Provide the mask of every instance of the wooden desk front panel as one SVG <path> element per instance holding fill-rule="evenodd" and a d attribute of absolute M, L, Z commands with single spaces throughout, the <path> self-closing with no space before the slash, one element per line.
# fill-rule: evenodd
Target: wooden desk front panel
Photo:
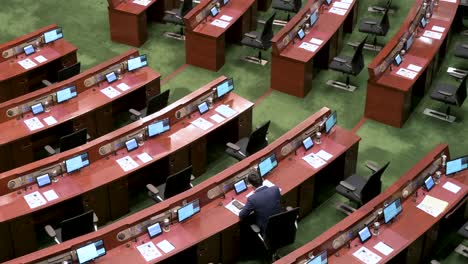
<path fill-rule="evenodd" d="M 144 44 L 148 37 L 147 26 L 147 19 L 146 12 L 139 14 L 133 14 L 124 12 L 108 7 L 109 20 L 110 34 L 112 41 L 130 45 L 135 47 L 139 47 Z"/>

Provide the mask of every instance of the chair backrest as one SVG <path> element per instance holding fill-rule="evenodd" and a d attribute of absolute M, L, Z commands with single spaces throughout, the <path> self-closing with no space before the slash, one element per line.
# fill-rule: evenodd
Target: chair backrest
<path fill-rule="evenodd" d="M 381 181 L 381 176 L 388 166 L 390 162 L 387 162 L 385 165 L 371 175 L 362 190 L 360 196 L 361 194 L 361 200 L 362 204 L 366 204 L 367 202 L 371 200 L 375 197 L 380 194 L 382 182 Z"/>
<path fill-rule="evenodd" d="M 367 39 L 367 35 L 361 42 L 356 49 L 352 59 L 351 61 L 351 65 L 353 69 L 354 72 L 360 71 L 364 66 L 363 49 Z"/>
<path fill-rule="evenodd" d="M 182 17 L 186 15 L 193 7 L 193 0 L 184 0 L 184 1 L 181 7 L 181 13 Z"/>
<path fill-rule="evenodd" d="M 167 199 L 185 191 L 191 188 L 190 184 L 190 180 L 192 172 L 192 166 L 190 166 L 174 174 L 169 176 L 166 180 L 166 183 L 164 193 L 164 199 Z"/>
<path fill-rule="evenodd" d="M 91 210 L 84 213 L 74 217 L 65 220 L 60 223 L 61 230 L 62 242 L 94 231 L 93 215 L 93 211 Z"/>
<path fill-rule="evenodd" d="M 70 149 L 80 146 L 86 143 L 87 141 L 87 128 L 83 128 L 60 138 L 60 152 L 63 152 Z"/>
<path fill-rule="evenodd" d="M 273 37 L 273 24 L 276 13 L 275 11 L 270 18 L 266 21 L 262 32 L 261 38 L 262 42 L 265 41 L 271 41 L 271 40 Z"/>
<path fill-rule="evenodd" d="M 274 251 L 280 248 L 294 243 L 296 235 L 297 228 L 296 227 L 296 222 L 299 212 L 299 207 L 298 207 L 291 210 L 282 212 L 271 216 L 270 217 L 266 226 L 264 239 L 268 246 L 270 250 Z"/>
<path fill-rule="evenodd" d="M 162 109 L 167 106 L 170 92 L 170 90 L 167 90 L 155 96 L 150 99 L 149 100 L 147 104 L 147 111 L 146 115 L 149 115 L 158 111 Z"/>
<path fill-rule="evenodd" d="M 382 34 L 387 34 L 385 33 L 389 30 L 390 24 L 388 14 L 389 10 L 388 6 L 384 13 L 383 18 L 382 16 L 381 20 L 379 24 L 381 29 Z"/>
<path fill-rule="evenodd" d="M 251 133 L 246 149 L 246 150 L 249 155 L 254 153 L 265 147 L 268 144 L 266 140 L 266 135 L 268 131 L 270 123 L 270 121 L 268 121 L 265 123 L 260 127 Z"/>
<path fill-rule="evenodd" d="M 66 67 L 62 69 L 57 72 L 57 82 L 59 82 L 70 78 L 80 73 L 80 71 L 81 63 L 79 62 L 76 63 L 68 67 Z"/>
<path fill-rule="evenodd" d="M 462 80 L 456 92 L 456 104 L 459 106 L 461 106 L 466 98 L 467 96 L 467 81 L 468 75 L 465 75 L 465 76 Z"/>

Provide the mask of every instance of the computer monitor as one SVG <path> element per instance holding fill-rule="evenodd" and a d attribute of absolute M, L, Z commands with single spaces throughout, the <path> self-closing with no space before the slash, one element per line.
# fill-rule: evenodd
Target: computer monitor
<path fill-rule="evenodd" d="M 398 53 L 394 58 L 394 63 L 397 67 L 398 66 L 402 63 L 402 58 L 400 54 Z"/>
<path fill-rule="evenodd" d="M 314 143 L 311 137 L 310 136 L 306 138 L 302 141 L 302 144 L 305 150 L 309 150 L 314 144 Z"/>
<path fill-rule="evenodd" d="M 401 198 L 398 197 L 398 198 L 391 202 L 391 203 L 384 207 L 383 211 L 384 219 L 384 223 L 386 224 L 394 219 L 402 210 L 401 202 Z"/>
<path fill-rule="evenodd" d="M 315 24 L 318 19 L 319 13 L 318 15 L 318 10 L 315 10 L 310 16 L 309 20 L 310 26 L 311 27 Z"/>
<path fill-rule="evenodd" d="M 137 138 L 133 138 L 125 142 L 125 147 L 126 145 L 127 152 L 129 152 L 138 148 L 138 143 L 136 139 Z"/>
<path fill-rule="evenodd" d="M 200 114 L 201 115 L 205 113 L 209 110 L 209 107 L 206 101 L 203 102 L 198 105 L 198 110 Z"/>
<path fill-rule="evenodd" d="M 145 55 L 140 55 L 140 56 L 128 60 L 127 63 L 127 70 L 130 72 L 136 70 L 145 66 L 147 66 L 147 56 Z"/>
<path fill-rule="evenodd" d="M 40 113 L 44 112 L 44 108 L 42 103 L 39 103 L 35 104 L 31 106 L 31 110 L 34 115 L 40 114 Z"/>
<path fill-rule="evenodd" d="M 337 121 L 337 115 L 336 111 L 329 116 L 325 122 L 325 131 L 327 134 L 330 133 L 331 129 L 336 125 Z"/>
<path fill-rule="evenodd" d="M 106 254 L 106 250 L 102 239 L 91 243 L 76 249 L 76 253 L 78 260 L 79 264 L 89 263 L 89 262 Z"/>
<path fill-rule="evenodd" d="M 61 238 L 62 242 L 84 235 L 95 231 L 94 226 L 94 212 L 91 210 L 83 213 L 79 215 L 63 220 L 60 224 L 61 234 Z"/>
<path fill-rule="evenodd" d="M 227 5 L 229 2 L 229 0 L 223 0 L 223 6 Z"/>
<path fill-rule="evenodd" d="M 197 199 L 185 205 L 179 209 L 178 209 L 177 213 L 178 217 L 178 222 L 182 222 L 185 221 L 197 213 L 201 211 L 200 210 L 199 200 Z"/>
<path fill-rule="evenodd" d="M 112 83 L 118 79 L 118 78 L 115 72 L 113 71 L 111 72 L 106 74 L 105 77 L 107 81 L 109 84 Z"/>
<path fill-rule="evenodd" d="M 363 243 L 370 239 L 372 236 L 368 226 L 366 225 L 365 227 L 358 231 L 358 235 L 361 242 L 362 243 Z"/>
<path fill-rule="evenodd" d="M 446 173 L 445 171 L 446 176 L 465 170 L 468 168 L 468 155 L 455 159 L 451 160 L 446 163 Z"/>
<path fill-rule="evenodd" d="M 234 183 L 234 188 L 235 192 L 237 195 L 245 191 L 246 189 L 247 191 L 247 185 L 245 179 L 242 179 Z"/>
<path fill-rule="evenodd" d="M 38 185 L 39 188 L 40 186 L 40 188 L 48 185 L 51 184 L 51 180 L 49 174 L 46 173 L 46 174 L 38 176 L 37 178 L 36 176 L 36 181 Z"/>
<path fill-rule="evenodd" d="M 70 87 L 66 87 L 56 92 L 56 97 L 57 103 L 61 103 L 69 100 L 77 96 L 76 86 L 68 86 Z"/>
<path fill-rule="evenodd" d="M 153 123 L 148 125 L 147 129 L 147 133 L 148 137 L 153 137 L 162 133 L 170 130 L 170 125 L 169 118 L 165 118 L 165 119 L 157 121 Z"/>
<path fill-rule="evenodd" d="M 28 45 L 23 48 L 25 54 L 28 55 L 35 53 L 35 49 L 33 45 Z"/>
<path fill-rule="evenodd" d="M 213 6 L 210 10 L 210 15 L 213 17 L 215 17 L 219 12 L 218 8 L 215 6 Z"/>
<path fill-rule="evenodd" d="M 44 33 L 44 42 L 45 44 L 53 42 L 64 37 L 63 36 L 62 28 L 57 28 L 50 31 L 46 31 L 48 32 Z"/>
<path fill-rule="evenodd" d="M 333 0 L 327 0 L 324 2 L 328 5 L 330 5 L 332 1 Z"/>
<path fill-rule="evenodd" d="M 315 256 L 311 259 L 306 262 L 306 264 L 326 264 L 328 263 L 327 252 L 328 251 L 324 251 Z"/>
<path fill-rule="evenodd" d="M 80 154 L 66 160 L 65 163 L 66 171 L 68 174 L 78 170 L 89 165 L 88 154 L 87 152 Z"/>
<path fill-rule="evenodd" d="M 303 29 L 301 28 L 300 28 L 297 33 L 298 38 L 301 40 L 305 37 L 305 33 Z"/>
<path fill-rule="evenodd" d="M 261 177 L 263 177 L 277 167 L 278 163 L 277 162 L 275 153 L 273 153 L 268 156 L 264 158 L 259 162 L 258 167 L 258 171 Z"/>
<path fill-rule="evenodd" d="M 234 89 L 233 79 L 231 78 L 226 80 L 220 84 L 216 86 L 216 93 L 218 98 L 222 97 L 223 96 L 228 93 Z"/>
<path fill-rule="evenodd" d="M 410 34 L 405 43 L 404 48 L 407 52 L 410 49 L 413 43 L 414 39 L 414 34 Z"/>
<path fill-rule="evenodd" d="M 425 17 L 423 16 L 420 21 L 420 25 L 422 28 L 426 28 L 425 27 L 427 23 L 427 21 Z"/>
<path fill-rule="evenodd" d="M 161 234 L 162 234 L 162 230 L 159 222 L 156 223 L 147 227 L 147 231 L 150 238 L 153 238 Z"/>
<path fill-rule="evenodd" d="M 424 188 L 428 191 L 430 191 L 435 185 L 435 183 L 433 177 L 430 175 L 424 179 Z"/>

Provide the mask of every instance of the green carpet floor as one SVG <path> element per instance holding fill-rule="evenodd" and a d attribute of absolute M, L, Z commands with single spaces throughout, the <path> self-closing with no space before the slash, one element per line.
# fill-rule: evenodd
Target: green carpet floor
<path fill-rule="evenodd" d="M 125 45 L 114 43 L 110 41 L 107 7 L 107 0 L 84 0 L 74 1 L 52 0 L 30 1 L 24 0 L 2 0 L 0 42 L 5 42 L 50 24 L 55 23 L 63 28 L 65 38 L 78 47 L 78 58 L 84 70 L 115 56 L 131 48 Z M 467 154 L 468 144 L 465 139 L 468 134 L 468 104 L 453 110 L 460 120 L 451 125 L 428 117 L 421 113 L 427 107 L 444 108 L 441 104 L 432 100 L 427 95 L 415 109 L 403 128 L 397 129 L 368 119 L 356 133 L 363 138 L 360 143 L 358 159 L 358 173 L 368 174 L 363 165 L 365 160 L 371 159 L 381 163 L 391 161 L 390 165 L 383 177 L 384 188 L 389 186 L 438 143 L 448 143 L 453 157 Z M 313 81 L 313 87 L 306 97 L 302 99 L 274 91 L 254 107 L 253 124 L 257 125 L 267 120 L 272 120 L 268 137 L 271 142 L 324 106 L 337 110 L 340 126 L 351 130 L 363 116 L 366 92 L 367 70 L 365 69 L 351 81 L 359 86 L 354 93 L 338 90 L 324 85 L 327 79 L 344 79 L 341 74 L 327 70 L 320 71 Z M 162 86 L 162 90 L 171 89 L 171 103 L 221 75 L 233 77 L 235 81 L 235 92 L 253 102 L 265 93 L 270 86 L 270 65 L 263 67 L 243 62 L 238 58 L 242 55 L 254 55 L 255 51 L 249 48 L 230 44 L 226 49 L 226 64 L 216 73 L 189 65 L 173 78 Z M 184 43 L 163 37 L 163 31 L 177 31 L 178 27 L 152 23 L 149 27 L 149 39 L 139 50 L 141 54 L 148 54 L 150 67 L 161 73 L 163 80 L 185 63 Z M 333 204 L 342 198 L 333 195 L 308 216 L 301 220 L 296 243 L 282 251 L 286 253 L 306 243 L 345 217 L 333 209 Z M 414 1 L 404 0 L 394 0 L 392 6 L 397 11 L 390 15 L 391 28 L 386 37 L 378 37 L 378 43 L 385 43 L 397 32 Z M 221 154 L 222 149 L 216 149 L 209 157 L 208 171 L 197 179 L 198 183 L 233 164 L 236 161 Z M 454 57 L 450 51 L 443 61 L 435 81 L 455 82 L 445 73 L 448 65 L 468 68 L 468 62 Z M 359 5 L 359 19 L 372 17 L 378 18 L 382 15 L 367 13 L 367 6 L 377 4 L 384 5 L 386 1 L 360 0 Z M 135 199 L 132 213 L 152 204 L 143 194 Z M 353 33 L 345 35 L 345 41 L 360 41 L 365 35 L 359 32 L 356 27 Z M 447 259 L 442 263 L 460 263 L 458 256 L 449 253 L 450 249 L 445 253 L 439 255 Z M 467 40 L 455 31 L 451 38 L 449 51 L 458 41 Z M 260 263 L 255 257 L 241 256 L 241 263 Z M 364 51 L 366 65 L 372 60 L 376 52 Z M 342 53 L 352 55 L 353 49 L 345 44 Z M 258 18 L 265 20 L 272 12 L 259 12 Z M 270 52 L 263 52 L 264 57 L 270 59 Z"/>

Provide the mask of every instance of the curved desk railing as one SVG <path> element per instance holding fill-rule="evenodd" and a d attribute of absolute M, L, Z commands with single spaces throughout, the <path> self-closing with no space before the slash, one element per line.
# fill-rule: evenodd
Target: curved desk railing
<path fill-rule="evenodd" d="M 426 5 L 423 0 L 416 0 L 408 14 L 400 29 L 385 46 L 368 66 L 369 76 L 367 90 L 365 116 L 383 123 L 397 127 L 402 127 L 412 111 L 428 89 L 431 83 L 433 74 L 437 71 L 439 58 L 444 56 L 452 23 L 455 17 L 459 1 L 453 3 L 440 0 L 438 6 Z M 394 65 L 395 57 L 405 49 L 402 63 L 398 66 Z M 425 28 L 421 28 L 421 18 L 425 18 Z M 411 43 L 410 48 L 406 47 L 407 43 Z"/>
<path fill-rule="evenodd" d="M 60 137 L 82 128 L 86 127 L 91 138 L 99 137 L 113 130 L 115 122 L 119 113 L 125 112 L 130 108 L 140 109 L 146 106 L 146 100 L 152 96 L 159 94 L 160 86 L 160 74 L 147 67 L 139 69 L 133 72 L 127 72 L 127 60 L 139 54 L 136 50 L 132 50 L 98 65 L 69 79 L 0 104 L 0 129 L 3 133 L 0 137 L 0 160 L 1 158 L 0 172 L 15 168 L 41 158 L 40 153 L 45 145 L 51 145 L 58 142 Z M 69 100 L 59 104 L 57 99 L 56 92 L 67 87 L 73 87 L 77 95 Z M 105 75 L 110 72 L 115 72 L 119 79 L 111 84 L 107 83 Z M 36 115 L 31 112 L 31 105 L 42 104 L 45 111 Z M 112 97 L 102 92 L 109 90 L 109 86 L 113 87 Z"/>
<path fill-rule="evenodd" d="M 170 259 L 182 263 L 204 263 L 213 262 L 232 263 L 237 256 L 239 247 L 238 217 L 223 207 L 235 198 L 245 203 L 247 194 L 252 188 L 238 196 L 233 193 L 232 185 L 235 180 L 246 177 L 249 172 L 256 171 L 257 164 L 265 156 L 275 153 L 278 161 L 278 167 L 266 176 L 268 180 L 280 187 L 284 199 L 288 205 L 301 207 L 301 215 L 306 214 L 312 210 L 315 184 L 324 181 L 338 181 L 355 171 L 359 137 L 339 127 L 335 128 L 331 134 L 322 137 L 322 143 L 305 152 L 301 145 L 302 139 L 322 129 L 324 117 L 330 115 L 330 110 L 325 107 L 263 149 L 189 190 L 101 229 L 96 232 L 31 254 L 14 260 L 10 263 L 45 263 L 52 260 L 65 260 L 76 259 L 75 249 L 89 241 L 103 239 L 107 250 L 107 255 L 99 259 L 99 263 L 113 263 L 118 262 L 147 263 L 135 247 L 151 240 L 154 244 L 166 239 L 175 246 L 174 250 L 150 261 L 152 263 Z M 177 223 L 173 213 L 184 203 L 198 198 L 202 207 L 200 213 L 183 223 Z M 306 154 L 315 153 L 323 149 L 334 156 L 316 170 L 301 159 Z M 152 239 L 146 233 L 146 227 L 165 218 L 172 219 L 170 231 Z"/>
<path fill-rule="evenodd" d="M 274 264 L 299 263 L 304 263 L 313 256 L 319 255 L 320 252 L 327 251 L 329 263 L 362 263 L 353 254 L 363 246 L 375 253 L 383 260 L 378 262 L 384 263 L 391 260 L 397 263 L 425 263 L 430 253 L 442 221 L 459 209 L 465 211 L 468 177 L 466 172 L 451 178 L 442 175 L 440 182 L 429 193 L 421 187 L 425 178 L 429 175 L 435 175 L 436 171 L 444 171 L 442 155 L 449 155 L 448 145 L 438 145 L 395 183 L 382 193 L 349 216 L 313 240 L 280 259 Z M 416 207 L 425 197 L 429 195 L 448 202 L 447 208 L 438 216 L 434 217 L 424 212 Z M 384 204 L 389 203 L 398 197 L 401 197 L 403 210 L 394 223 L 383 224 L 382 220 L 381 211 Z M 372 226 L 376 219 L 381 222 L 379 234 L 363 244 L 358 240 L 357 233 L 365 224 Z M 387 256 L 378 251 L 373 246 L 382 241 L 394 250 Z M 441 186 L 450 182 L 461 188 L 457 193 L 453 193 Z"/>
<path fill-rule="evenodd" d="M 77 60 L 77 48 L 70 43 L 63 39 L 59 39 L 50 43 L 45 43 L 44 33 L 56 29 L 60 29 L 57 25 L 53 24 L 0 45 L 0 103 L 25 94 L 42 85 L 41 81 L 45 79 L 56 81 L 57 72 L 61 69 L 74 64 Z M 36 51 L 29 55 L 25 54 L 24 48 L 30 45 Z"/>

